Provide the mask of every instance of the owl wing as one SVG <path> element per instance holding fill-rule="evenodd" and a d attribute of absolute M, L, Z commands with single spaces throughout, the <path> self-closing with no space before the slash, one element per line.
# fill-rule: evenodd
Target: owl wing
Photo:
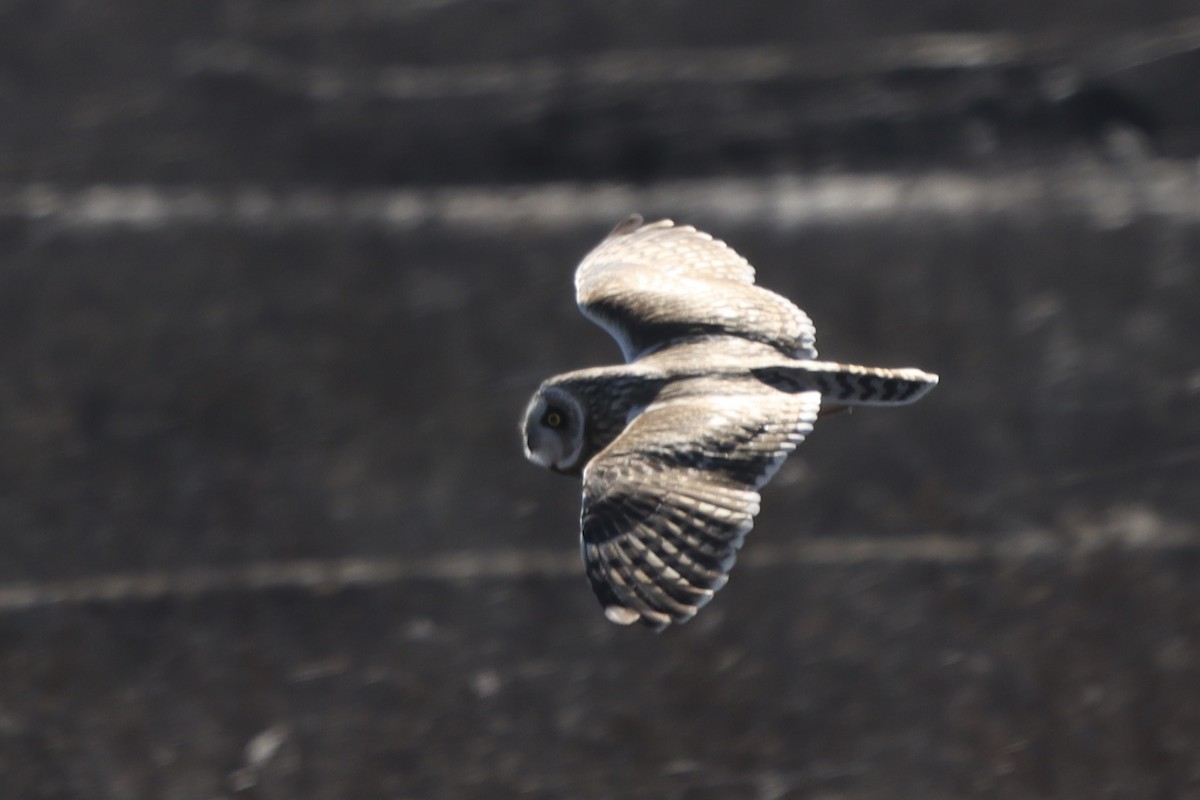
<path fill-rule="evenodd" d="M 755 271 L 751 265 L 726 244 L 689 226 L 676 226 L 670 219 L 644 225 L 636 214 L 621 224 L 582 260 L 575 273 L 576 299 L 582 312 L 616 338 L 628 363 L 680 340 L 708 334 L 737 336 L 770 345 L 791 357 L 815 359 L 815 328 L 807 315 L 787 299 L 754 284 Z"/>
<path fill-rule="evenodd" d="M 820 394 L 814 391 L 788 393 L 768 387 L 752 379 L 716 381 L 704 378 L 672 384 L 584 469 L 581 523 L 581 549 L 589 581 L 609 619 L 622 625 L 639 621 L 657 630 L 690 619 L 722 586 L 759 508 L 758 489 L 767 482 L 810 430 L 819 410 Z"/>

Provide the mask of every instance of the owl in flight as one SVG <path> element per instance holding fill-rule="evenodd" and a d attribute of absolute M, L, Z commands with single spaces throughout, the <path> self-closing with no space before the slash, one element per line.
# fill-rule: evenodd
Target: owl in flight
<path fill-rule="evenodd" d="M 731 248 L 703 232 L 665 220 L 647 224 L 637 214 L 622 223 L 580 262 L 575 275 L 576 299 L 581 312 L 617 339 L 627 363 L 569 372 L 544 381 L 529 403 L 522 425 L 527 459 L 559 473 L 582 477 L 581 550 L 588 579 L 609 620 L 623 625 L 639 622 L 656 630 L 689 620 L 722 587 L 760 507 L 760 490 L 809 432 L 818 415 L 858 405 L 900 405 L 914 402 L 936 385 L 938 376 L 915 369 L 879 369 L 817 360 L 814 325 L 806 314 L 785 298 L 754 284 L 755 270 Z"/>

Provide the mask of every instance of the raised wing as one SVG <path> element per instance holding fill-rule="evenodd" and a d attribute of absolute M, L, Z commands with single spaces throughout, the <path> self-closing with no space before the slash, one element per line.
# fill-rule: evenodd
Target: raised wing
<path fill-rule="evenodd" d="M 637 214 L 622 223 L 580 262 L 575 278 L 577 303 L 583 313 L 610 333 L 618 341 L 627 362 L 677 341 L 700 335 L 732 335 L 767 344 L 794 358 L 816 358 L 814 326 L 808 316 L 787 299 L 754 284 L 754 268 L 726 244 L 689 226 L 676 226 L 669 219 L 645 225 Z"/>
<path fill-rule="evenodd" d="M 657 630 L 690 619 L 724 585 L 739 549 L 759 510 L 759 488 L 773 476 L 787 456 L 805 438 L 818 414 L 821 394 L 815 391 L 792 393 L 775 390 L 749 377 L 737 381 L 701 379 L 673 384 L 584 469 L 581 545 L 587 576 L 609 620 L 622 624 L 641 622 Z"/>

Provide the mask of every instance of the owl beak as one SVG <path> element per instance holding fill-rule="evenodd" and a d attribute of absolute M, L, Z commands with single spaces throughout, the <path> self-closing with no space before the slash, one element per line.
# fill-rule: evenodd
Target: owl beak
<path fill-rule="evenodd" d="M 534 450 L 532 442 L 530 438 L 526 436 L 525 447 L 525 454 L 527 459 L 531 462 L 540 467 L 554 470 L 553 465 L 547 461 L 543 455 Z"/>

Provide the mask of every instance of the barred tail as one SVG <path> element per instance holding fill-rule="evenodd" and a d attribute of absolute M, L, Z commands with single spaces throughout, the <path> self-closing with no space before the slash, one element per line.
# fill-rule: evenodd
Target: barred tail
<path fill-rule="evenodd" d="M 821 391 L 823 405 L 840 406 L 869 405 L 901 405 L 915 402 L 937 385 L 939 376 L 914 368 L 886 369 L 817 361 L 799 361 L 785 366 L 775 366 L 752 370 L 755 375 L 765 382 L 785 391 Z"/>

